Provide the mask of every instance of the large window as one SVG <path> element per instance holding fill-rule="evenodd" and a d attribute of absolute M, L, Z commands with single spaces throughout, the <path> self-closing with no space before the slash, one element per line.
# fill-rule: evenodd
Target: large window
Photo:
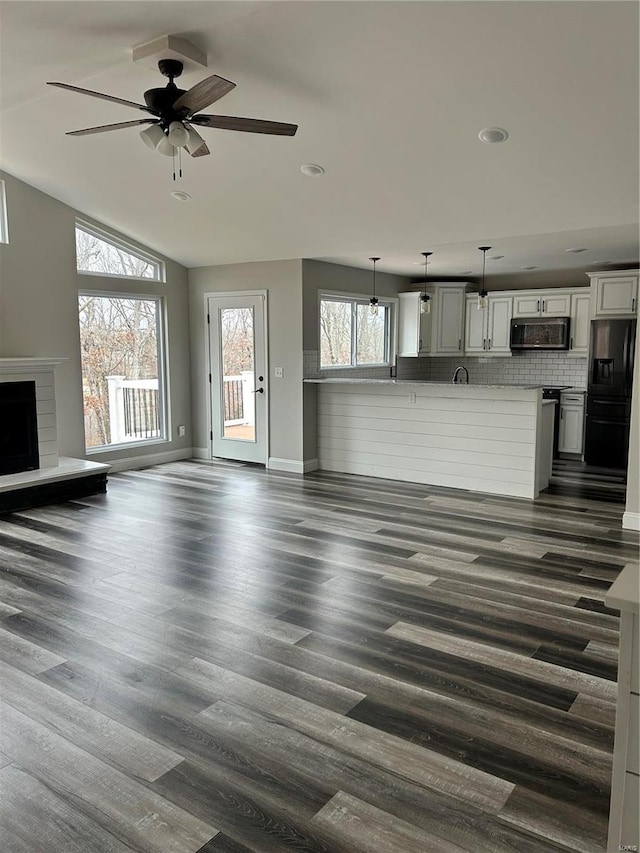
<path fill-rule="evenodd" d="M 320 298 L 320 368 L 386 365 L 390 362 L 391 303 L 379 302 L 377 313 L 372 313 L 367 299 L 356 299 L 325 295 Z"/>
<path fill-rule="evenodd" d="M 151 297 L 136 297 L 81 293 L 79 297 L 79 314 L 85 429 L 85 443 L 88 450 L 126 444 L 165 439 L 165 401 L 163 363 L 162 305 L 160 299 Z"/>
<path fill-rule="evenodd" d="M 137 248 L 129 245 L 115 237 L 82 222 L 77 222 L 75 234 L 76 238 L 76 253 L 77 269 L 79 273 L 142 279 L 163 280 L 164 268 L 159 260 Z"/>

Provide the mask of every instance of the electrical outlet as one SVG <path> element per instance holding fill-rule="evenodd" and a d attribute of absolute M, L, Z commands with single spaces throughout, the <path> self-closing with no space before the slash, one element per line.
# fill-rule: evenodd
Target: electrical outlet
<path fill-rule="evenodd" d="M 411 404 L 415 404 L 416 400 L 416 395 L 414 392 L 410 392 L 408 396 L 409 397 L 408 402 Z"/>
<path fill-rule="evenodd" d="M 282 367 L 275 367 L 274 370 L 274 374 L 275 378 L 284 378 L 284 368 Z"/>
<path fill-rule="evenodd" d="M 177 429 L 178 435 L 178 437 L 184 437 L 186 434 L 186 427 L 183 425 L 179 425 Z"/>

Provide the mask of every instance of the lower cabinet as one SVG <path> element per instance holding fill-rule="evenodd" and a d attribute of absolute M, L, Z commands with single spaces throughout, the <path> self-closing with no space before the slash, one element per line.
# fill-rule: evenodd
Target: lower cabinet
<path fill-rule="evenodd" d="M 560 453 L 583 454 L 584 421 L 584 394 L 578 393 L 561 394 L 558 450 Z"/>

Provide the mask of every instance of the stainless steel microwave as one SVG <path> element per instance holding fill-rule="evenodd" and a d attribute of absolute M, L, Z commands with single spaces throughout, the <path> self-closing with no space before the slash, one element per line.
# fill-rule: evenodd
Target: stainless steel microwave
<path fill-rule="evenodd" d="M 535 318 L 515 318 L 511 320 L 510 349 L 515 350 L 568 350 L 570 342 L 569 331 L 570 317 L 561 317 L 551 318 L 537 317 Z"/>

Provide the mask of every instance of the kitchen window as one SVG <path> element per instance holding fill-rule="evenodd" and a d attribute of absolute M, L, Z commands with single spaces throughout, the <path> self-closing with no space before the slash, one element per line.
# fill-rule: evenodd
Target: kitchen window
<path fill-rule="evenodd" d="M 324 369 L 345 367 L 384 366 L 390 365 L 392 303 L 380 300 L 375 314 L 371 312 L 368 298 L 353 298 L 335 295 L 322 295 L 320 299 L 320 367 Z"/>

